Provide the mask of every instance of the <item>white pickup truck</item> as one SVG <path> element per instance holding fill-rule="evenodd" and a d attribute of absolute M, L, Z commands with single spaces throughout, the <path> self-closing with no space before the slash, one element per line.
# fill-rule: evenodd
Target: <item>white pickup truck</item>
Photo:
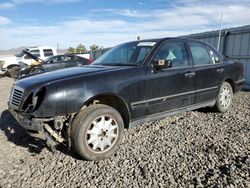
<path fill-rule="evenodd" d="M 31 65 L 34 60 L 25 54 L 25 53 L 22 52 L 14 56 L 8 56 L 0 58 L 0 76 L 2 76 L 8 74 L 12 77 L 14 78 L 18 76 L 18 73 L 20 65 L 23 64 Z M 38 57 L 43 60 L 44 60 L 51 56 L 56 55 L 57 55 L 56 49 L 52 47 L 45 46 L 41 46 L 39 47 L 30 47 L 26 49 L 25 50 Z"/>

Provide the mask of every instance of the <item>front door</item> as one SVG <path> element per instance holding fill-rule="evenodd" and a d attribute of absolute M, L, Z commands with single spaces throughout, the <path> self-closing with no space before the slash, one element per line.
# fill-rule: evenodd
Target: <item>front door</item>
<path fill-rule="evenodd" d="M 194 80 L 195 74 L 193 68 L 190 63 L 184 42 L 180 40 L 169 40 L 161 46 L 154 56 L 153 61 L 161 60 L 171 62 L 172 66 L 169 68 L 157 70 L 151 66 L 148 70 L 146 74 L 146 93 L 145 93 L 147 100 L 147 115 L 169 111 L 180 109 L 193 104 L 194 96 L 193 92 L 194 90 Z"/>

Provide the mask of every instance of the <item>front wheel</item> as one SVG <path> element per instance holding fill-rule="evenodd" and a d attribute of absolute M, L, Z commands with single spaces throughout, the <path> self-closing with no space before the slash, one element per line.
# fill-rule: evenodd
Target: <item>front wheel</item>
<path fill-rule="evenodd" d="M 17 66 L 13 66 L 13 67 L 9 69 L 9 74 L 11 78 L 17 78 L 19 73 L 19 67 Z"/>
<path fill-rule="evenodd" d="M 217 97 L 215 106 L 214 106 L 216 111 L 224 113 L 224 112 L 228 111 L 232 104 L 233 96 L 233 91 L 231 85 L 227 82 L 223 82 L 221 86 Z"/>
<path fill-rule="evenodd" d="M 72 125 L 71 133 L 72 143 L 73 149 L 83 158 L 87 160 L 99 160 L 104 159 L 108 157 L 114 153 L 121 141 L 123 136 L 124 126 L 123 120 L 121 116 L 118 111 L 111 107 L 106 105 L 98 104 L 94 104 L 82 110 L 77 116 L 74 121 Z"/>

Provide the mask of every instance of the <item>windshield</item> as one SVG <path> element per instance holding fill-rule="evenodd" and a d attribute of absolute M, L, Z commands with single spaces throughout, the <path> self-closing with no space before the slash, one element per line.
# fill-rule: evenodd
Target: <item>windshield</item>
<path fill-rule="evenodd" d="M 15 55 L 17 57 L 22 57 L 26 54 L 22 51 L 20 53 Z M 25 51 L 28 51 L 28 49 L 25 49 Z"/>
<path fill-rule="evenodd" d="M 149 53 L 153 47 L 156 43 L 156 42 L 149 41 L 151 42 L 141 42 L 137 41 L 139 42 L 133 42 L 119 45 L 113 48 L 106 53 L 95 61 L 93 64 L 95 65 L 114 66 L 135 66 L 141 64 L 145 58 Z"/>

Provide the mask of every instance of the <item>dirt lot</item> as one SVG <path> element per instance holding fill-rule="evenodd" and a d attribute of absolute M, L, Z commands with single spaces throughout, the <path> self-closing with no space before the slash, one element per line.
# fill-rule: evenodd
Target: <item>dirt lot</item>
<path fill-rule="evenodd" d="M 101 161 L 93 162 L 83 161 L 78 159 L 64 147 L 59 147 L 57 151 L 53 154 L 46 147 L 44 141 L 30 136 L 20 127 L 7 110 L 7 103 L 13 79 L 0 77 L 0 187 L 250 187 L 250 92 L 241 92 L 236 95 L 233 108 L 228 112 L 224 114 L 212 113 L 207 110 L 201 110 L 184 113 L 168 118 L 150 123 L 146 123 L 142 126 L 126 131 L 125 136 L 121 145 L 117 152 L 111 158 Z"/>

